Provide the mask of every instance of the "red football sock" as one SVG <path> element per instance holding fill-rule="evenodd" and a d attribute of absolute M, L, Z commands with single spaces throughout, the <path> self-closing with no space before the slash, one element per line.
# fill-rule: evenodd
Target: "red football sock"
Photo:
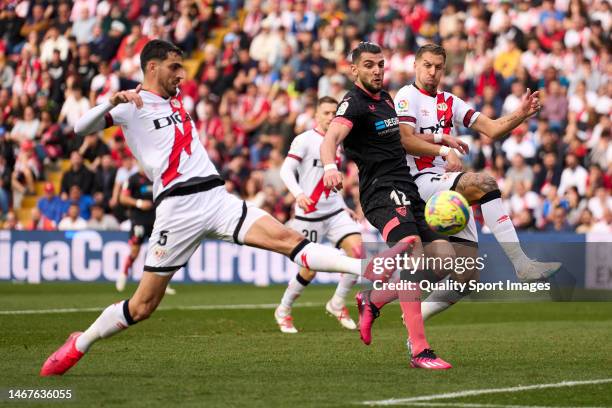
<path fill-rule="evenodd" d="M 424 325 L 421 311 L 420 290 L 419 289 L 412 291 L 402 291 L 399 293 L 400 305 L 403 313 L 404 321 L 412 347 L 413 357 L 425 349 L 430 347 L 430 346 L 426 339 Z"/>

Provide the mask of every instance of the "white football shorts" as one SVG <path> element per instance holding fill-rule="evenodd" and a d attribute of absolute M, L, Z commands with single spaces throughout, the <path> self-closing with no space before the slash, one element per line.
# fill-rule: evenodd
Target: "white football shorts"
<path fill-rule="evenodd" d="M 144 270 L 162 275 L 166 275 L 174 272 L 186 264 L 204 238 L 218 239 L 243 245 L 245 235 L 252 225 L 261 217 L 267 215 L 265 211 L 247 204 L 227 191 L 223 185 L 209 190 L 188 195 L 178 196 L 171 196 L 164 198 L 156 208 L 156 217 L 145 260 Z"/>
<path fill-rule="evenodd" d="M 422 199 L 426 202 L 435 192 L 453 190 L 461 177 L 465 173 L 461 172 L 435 173 L 431 173 L 423 172 L 415 178 L 415 182 L 418 188 L 419 193 Z M 469 211 L 469 215 L 470 215 L 467 226 L 457 234 L 450 236 L 458 238 L 461 240 L 466 240 L 477 243 L 478 239 L 477 230 L 472 209 L 470 206 Z"/>
<path fill-rule="evenodd" d="M 340 209 L 327 215 L 315 218 L 310 218 L 297 216 L 286 223 L 287 226 L 303 234 L 309 241 L 317 243 L 321 243 L 324 238 L 327 238 L 336 248 L 340 248 L 343 240 L 350 235 L 360 234 L 361 228 L 351 217 L 345 209 Z"/>

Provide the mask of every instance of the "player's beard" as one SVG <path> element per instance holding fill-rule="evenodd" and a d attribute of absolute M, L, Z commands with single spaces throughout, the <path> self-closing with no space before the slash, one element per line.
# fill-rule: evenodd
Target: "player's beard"
<path fill-rule="evenodd" d="M 173 97 L 177 95 L 178 93 L 178 85 L 176 85 L 170 84 L 168 88 L 166 90 L 170 97 Z"/>
<path fill-rule="evenodd" d="M 361 82 L 365 89 L 369 92 L 373 94 L 375 94 L 381 91 L 382 87 L 382 77 L 381 79 L 381 86 L 377 86 L 373 84 L 362 79 L 361 78 Z"/>
<path fill-rule="evenodd" d="M 423 84 L 423 87 L 428 93 L 433 94 L 437 93 L 437 83 L 436 85 L 432 84 Z"/>

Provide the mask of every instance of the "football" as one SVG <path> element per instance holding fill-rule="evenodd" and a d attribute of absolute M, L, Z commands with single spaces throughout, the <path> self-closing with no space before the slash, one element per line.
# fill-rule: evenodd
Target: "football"
<path fill-rule="evenodd" d="M 464 229 L 468 222 L 469 218 L 469 205 L 465 198 L 460 194 L 454 191 L 440 191 L 431 196 L 427 202 L 425 208 L 425 217 L 428 224 L 432 230 L 447 235 L 454 235 Z"/>

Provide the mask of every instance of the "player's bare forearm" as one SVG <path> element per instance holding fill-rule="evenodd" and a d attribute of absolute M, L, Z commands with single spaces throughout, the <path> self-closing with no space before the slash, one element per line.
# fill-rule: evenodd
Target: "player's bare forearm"
<path fill-rule="evenodd" d="M 440 146 L 429 142 L 420 137 L 413 130 L 409 125 L 400 125 L 401 143 L 407 153 L 417 156 L 421 156 L 425 155 L 430 156 L 438 156 L 440 151 Z"/>
<path fill-rule="evenodd" d="M 414 135 L 422 140 L 429 143 L 435 143 L 434 136 L 434 134 L 430 133 L 426 134 L 420 133 L 415 133 Z"/>
<path fill-rule="evenodd" d="M 498 139 L 507 134 L 522 123 L 526 118 L 522 113 L 514 112 L 494 120 L 494 128 L 491 136 L 490 137 L 494 139 Z"/>
<path fill-rule="evenodd" d="M 338 145 L 341 143 L 348 134 L 350 130 L 347 126 L 332 121 L 326 133 L 320 148 L 321 162 L 322 160 L 323 165 L 334 164 Z"/>

